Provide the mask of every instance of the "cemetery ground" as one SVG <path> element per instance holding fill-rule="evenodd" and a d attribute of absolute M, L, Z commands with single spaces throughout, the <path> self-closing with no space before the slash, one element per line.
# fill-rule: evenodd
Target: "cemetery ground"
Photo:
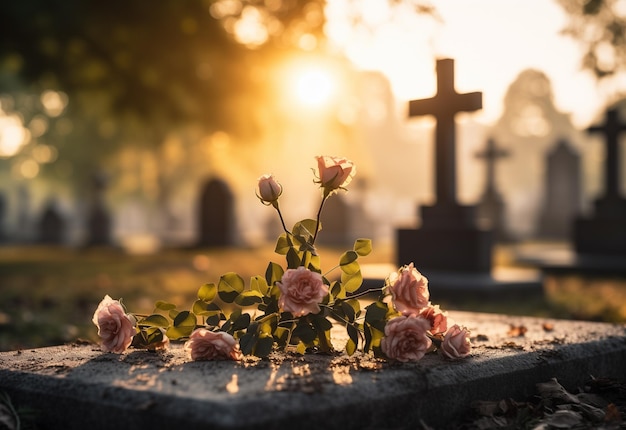
<path fill-rule="evenodd" d="M 114 248 L 98 248 L 80 249 L 40 246 L 0 246 L 0 351 L 56 345 L 80 339 L 96 341 L 96 328 L 91 321 L 94 310 L 105 294 L 121 299 L 130 311 L 138 313 L 150 313 L 157 299 L 175 303 L 181 310 L 192 305 L 199 286 L 205 283 L 217 282 L 222 274 L 233 270 L 247 280 L 252 276 L 264 273 L 269 260 L 283 264 L 283 257 L 274 253 L 272 244 L 253 248 L 165 249 L 150 255 L 133 255 Z M 430 283 L 431 298 L 444 309 L 556 318 L 616 322 L 626 322 L 626 280 L 612 277 L 588 279 L 577 275 L 545 276 L 544 283 L 545 295 L 530 294 L 520 299 L 504 300 L 498 298 L 465 296 L 461 298 L 438 295 L 436 284 Z M 390 264 L 395 260 L 391 246 L 375 246 L 371 255 L 363 259 L 362 264 Z M 324 247 L 319 250 L 323 266 L 327 270 L 338 261 L 345 248 Z M 500 246 L 495 251 L 496 265 L 512 265 L 510 247 Z"/>

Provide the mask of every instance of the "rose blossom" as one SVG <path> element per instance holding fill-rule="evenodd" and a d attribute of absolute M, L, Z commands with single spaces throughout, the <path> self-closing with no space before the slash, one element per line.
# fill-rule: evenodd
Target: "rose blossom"
<path fill-rule="evenodd" d="M 383 353 L 389 358 L 404 362 L 421 360 L 432 344 L 431 340 L 427 335 L 430 325 L 428 321 L 423 318 L 412 315 L 410 316 L 399 316 L 388 321 L 385 327 L 385 335 L 381 342 L 381 348 Z"/>
<path fill-rule="evenodd" d="M 222 360 L 224 359 L 239 360 L 243 358 L 239 345 L 232 335 L 221 331 L 213 332 L 204 328 L 199 328 L 192 332 L 189 339 L 184 345 L 185 350 L 187 350 L 194 361 L 203 360 Z"/>
<path fill-rule="evenodd" d="M 398 273 L 395 272 L 390 275 L 388 279 L 394 305 L 397 311 L 404 315 L 419 314 L 421 310 L 429 304 L 429 297 L 428 280 L 418 271 L 414 267 L 413 262 L 407 266 L 403 266 Z"/>
<path fill-rule="evenodd" d="M 430 330 L 431 334 L 444 333 L 447 329 L 447 313 L 440 309 L 439 305 L 435 305 L 429 304 L 426 308 L 422 309 L 419 315 L 423 318 L 429 321 L 431 327 Z"/>
<path fill-rule="evenodd" d="M 328 293 L 328 286 L 324 284 L 321 274 L 312 271 L 302 266 L 295 269 L 288 269 L 283 275 L 281 280 L 277 284 L 281 292 L 279 300 L 279 306 L 282 310 L 290 312 L 297 317 L 303 316 L 312 313 L 318 313 L 320 310 L 319 304 Z"/>
<path fill-rule="evenodd" d="M 262 175 L 258 180 L 258 190 L 257 195 L 261 200 L 262 202 L 270 204 L 277 201 L 282 193 L 282 186 L 275 180 L 274 176 L 270 174 Z"/>
<path fill-rule="evenodd" d="M 135 325 L 131 316 L 127 314 L 121 304 L 118 300 L 114 300 L 107 294 L 100 303 L 93 316 L 92 322 L 98 327 L 98 334 L 102 340 L 101 345 L 102 350 L 106 352 L 112 352 L 120 354 L 126 350 L 131 343 L 133 337 L 136 333 Z"/>
<path fill-rule="evenodd" d="M 451 359 L 456 359 L 465 357 L 470 354 L 471 346 L 469 338 L 470 334 L 466 327 L 459 327 L 456 323 L 446 332 L 440 348 L 441 355 Z"/>
<path fill-rule="evenodd" d="M 317 156 L 320 186 L 324 189 L 327 194 L 334 190 L 345 186 L 349 184 L 356 172 L 356 168 L 352 162 L 346 158 L 331 156 Z"/>

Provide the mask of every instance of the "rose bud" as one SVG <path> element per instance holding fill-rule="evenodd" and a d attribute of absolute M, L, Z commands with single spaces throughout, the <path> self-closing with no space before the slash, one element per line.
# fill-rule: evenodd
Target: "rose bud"
<path fill-rule="evenodd" d="M 455 324 L 446 332 L 441 345 L 439 348 L 440 353 L 445 357 L 452 359 L 457 359 L 465 357 L 470 353 L 471 348 L 470 335 L 469 331 L 464 327 L 462 328 Z"/>
<path fill-rule="evenodd" d="M 275 179 L 273 175 L 269 174 L 265 174 L 258 179 L 258 183 L 257 196 L 264 204 L 274 204 L 278 199 L 282 193 L 282 187 Z"/>

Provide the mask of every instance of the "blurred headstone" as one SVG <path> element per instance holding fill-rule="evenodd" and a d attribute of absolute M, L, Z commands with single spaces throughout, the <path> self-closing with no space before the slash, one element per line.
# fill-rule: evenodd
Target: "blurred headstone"
<path fill-rule="evenodd" d="M 30 197 L 28 189 L 24 183 L 17 187 L 17 219 L 15 231 L 12 235 L 14 239 L 19 242 L 27 242 L 38 239 L 33 233 L 34 217 L 33 219 L 30 204 Z"/>
<path fill-rule="evenodd" d="M 626 130 L 626 124 L 620 121 L 618 108 L 607 110 L 605 122 L 602 126 L 593 126 L 588 129 L 588 133 L 604 133 L 606 147 L 604 171 L 604 194 L 595 201 L 594 213 L 590 216 L 577 218 L 574 225 L 574 244 L 577 253 L 589 255 L 613 255 L 626 256 L 626 199 L 621 196 L 619 190 L 620 168 L 619 140 L 620 134 Z"/>
<path fill-rule="evenodd" d="M 495 184 L 495 169 L 497 160 L 509 156 L 509 151 L 498 148 L 494 139 L 488 139 L 486 149 L 475 154 L 477 158 L 484 159 L 486 166 L 486 178 L 485 187 L 480 201 L 477 207 L 479 220 L 487 222 L 489 228 L 493 230 L 496 240 L 503 241 L 508 239 L 504 224 L 504 201 Z"/>
<path fill-rule="evenodd" d="M 568 141 L 561 139 L 549 153 L 547 159 L 545 181 L 545 191 L 544 202 L 539 222 L 539 236 L 545 238 L 567 240 L 571 239 L 571 228 L 572 222 L 579 212 L 581 199 L 581 175 L 580 156 Z"/>
<path fill-rule="evenodd" d="M 234 216 L 234 199 L 231 191 L 228 186 L 224 181 L 217 179 L 212 179 L 203 186 L 200 197 L 199 224 L 200 235 L 197 245 L 204 247 L 211 247 L 230 246 L 234 244 L 233 236 L 235 223 Z"/>
<path fill-rule="evenodd" d="M 479 228 L 476 222 L 476 206 L 459 205 L 456 199 L 456 160 L 455 115 L 459 112 L 472 112 L 482 108 L 482 93 L 478 92 L 462 94 L 457 93 L 454 86 L 454 61 L 450 59 L 437 60 L 437 93 L 433 98 L 411 101 L 409 105 L 409 116 L 433 115 L 437 119 L 435 144 L 436 148 L 436 203 L 432 206 L 421 206 L 422 226 L 418 229 L 400 229 L 397 233 L 397 257 L 399 266 L 414 262 L 422 269 L 450 272 L 470 272 L 479 273 L 490 272 L 491 267 L 493 236 L 491 231 Z"/>
<path fill-rule="evenodd" d="M 332 196 L 325 202 L 323 212 L 321 218 L 322 230 L 319 235 L 318 239 L 319 243 L 329 245 L 346 245 L 350 243 L 350 217 L 351 207 L 342 195 L 337 194 Z"/>
<path fill-rule="evenodd" d="M 105 192 L 107 184 L 106 177 L 102 174 L 96 174 L 93 176 L 92 199 L 91 206 L 89 210 L 87 222 L 87 236 L 85 246 L 105 246 L 111 244 L 111 219 L 109 214 L 105 205 Z"/>
<path fill-rule="evenodd" d="M 51 200 L 47 204 L 38 223 L 38 234 L 37 243 L 46 244 L 60 245 L 64 243 L 66 231 L 66 223 L 59 210 L 56 203 Z"/>

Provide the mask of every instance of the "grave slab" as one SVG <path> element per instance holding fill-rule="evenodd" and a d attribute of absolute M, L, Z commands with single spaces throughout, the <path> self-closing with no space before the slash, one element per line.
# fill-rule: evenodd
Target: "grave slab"
<path fill-rule="evenodd" d="M 35 410 L 42 429 L 178 428 L 193 429 L 270 429 L 287 428 L 310 429 L 387 429 L 416 428 L 423 424 L 440 428 L 468 410 L 472 401 L 527 397 L 535 392 L 535 384 L 555 378 L 567 389 L 574 390 L 592 377 L 626 378 L 626 325 L 457 312 L 450 312 L 449 316 L 472 330 L 473 354 L 464 360 L 451 361 L 431 353 L 416 363 L 389 363 L 363 355 L 310 355 L 273 354 L 267 359 L 246 358 L 243 362 L 190 362 L 179 344 L 164 352 L 130 351 L 120 355 L 102 353 L 96 345 L 79 344 L 0 353 L 0 390 L 7 393 L 17 408 L 28 407 Z M 333 338 L 342 346 L 341 329 Z"/>

